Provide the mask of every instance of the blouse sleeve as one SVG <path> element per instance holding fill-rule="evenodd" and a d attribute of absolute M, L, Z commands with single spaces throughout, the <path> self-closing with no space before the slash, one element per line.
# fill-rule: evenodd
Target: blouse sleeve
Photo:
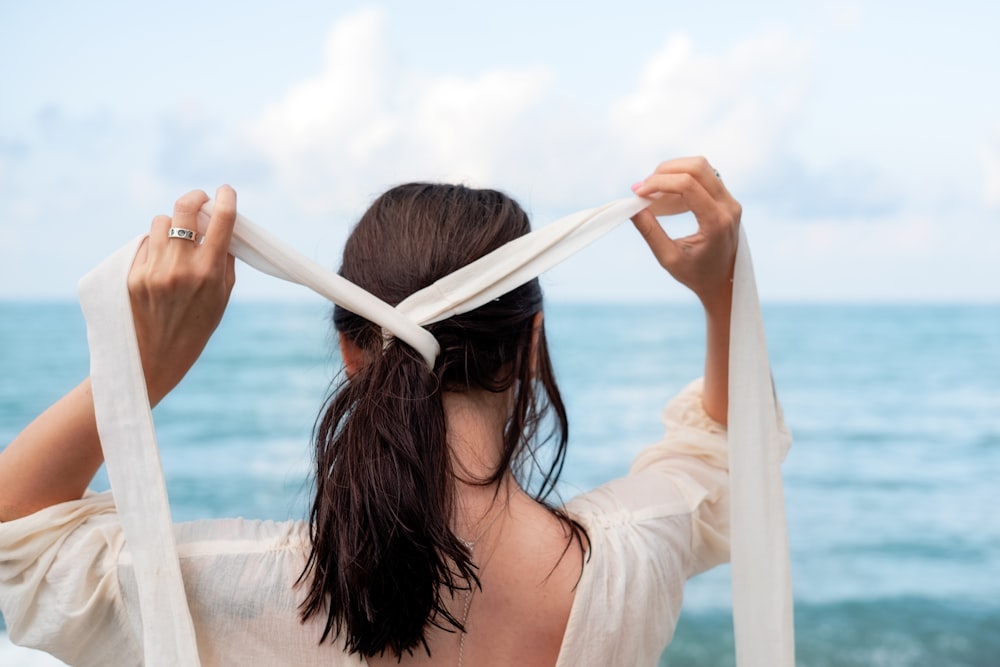
<path fill-rule="evenodd" d="M 691 513 L 691 549 L 687 575 L 692 576 L 729 560 L 729 532 L 730 522 L 728 446 L 727 428 L 705 413 L 702 402 L 703 380 L 691 382 L 665 409 L 662 416 L 666 432 L 660 442 L 645 449 L 635 459 L 631 467 L 630 475 L 654 472 L 673 487 L 685 500 Z M 783 458 L 791 446 L 791 435 L 784 422 L 779 405 L 779 447 Z"/>
<path fill-rule="evenodd" d="M 705 412 L 702 403 L 703 380 L 699 379 L 688 385 L 663 411 L 664 434 L 659 442 L 642 450 L 632 463 L 629 476 L 639 478 L 652 477 L 660 487 L 660 493 L 673 494 L 685 513 L 689 513 L 691 534 L 690 551 L 686 560 L 686 576 L 693 576 L 728 560 L 729 544 L 728 452 L 726 427 L 713 419 Z"/>
<path fill-rule="evenodd" d="M 71 665 L 132 665 L 141 663 L 141 649 L 127 630 L 129 624 L 122 614 L 116 562 L 123 540 L 113 500 L 109 491 L 53 506 L 17 520 L 0 523 L 0 604 L 11 640 L 16 644 L 43 650 Z"/>
<path fill-rule="evenodd" d="M 0 524 L 0 605 L 13 643 L 44 651 L 75 667 L 138 667 L 143 664 L 142 623 L 132 556 L 122 534 L 117 511 L 110 492 L 50 507 L 27 517 Z M 235 519 L 206 519 L 173 526 L 190 612 L 198 633 L 198 650 L 203 666 L 237 665 L 251 667 L 285 664 L 307 667 L 358 667 L 360 660 L 346 653 L 341 642 L 318 644 L 325 617 L 314 617 L 304 625 L 298 612 L 302 592 L 294 586 L 304 567 L 309 527 L 302 521 L 279 522 Z"/>
<path fill-rule="evenodd" d="M 691 382 L 662 412 L 666 431 L 659 441 L 638 453 L 628 474 L 573 499 L 565 509 L 586 528 L 591 547 L 567 628 L 564 649 L 569 647 L 559 664 L 620 664 L 655 665 L 672 636 L 680 611 L 685 583 L 689 578 L 729 559 L 729 489 L 727 429 L 707 415 L 702 406 L 702 381 Z"/>
<path fill-rule="evenodd" d="M 702 403 L 703 382 L 699 379 L 689 384 L 663 410 L 664 434 L 658 442 L 643 449 L 634 460 L 627 476 L 604 485 L 571 503 L 572 509 L 591 516 L 590 521 L 602 524 L 628 525 L 633 529 L 641 528 L 650 534 L 650 548 L 658 541 L 652 537 L 665 527 L 664 521 L 676 526 L 679 519 L 689 526 L 688 543 L 684 545 L 681 567 L 688 578 L 729 560 L 729 489 L 727 429 L 705 412 Z M 787 451 L 791 436 L 781 424 L 782 451 Z M 670 539 L 669 548 L 674 549 L 678 546 L 676 539 Z"/>

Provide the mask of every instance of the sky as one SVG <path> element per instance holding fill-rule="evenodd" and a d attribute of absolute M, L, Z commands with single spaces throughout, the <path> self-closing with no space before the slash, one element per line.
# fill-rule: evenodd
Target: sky
<path fill-rule="evenodd" d="M 0 299 L 73 299 L 77 280 L 120 246 L 146 230 L 154 214 L 168 213 L 179 194 L 229 183 L 237 189 L 242 213 L 325 265 L 335 268 L 349 227 L 379 192 L 404 180 L 446 180 L 502 189 L 523 203 L 536 226 L 624 195 L 661 160 L 684 155 L 707 155 L 743 208 L 762 300 L 773 302 L 1000 302 L 1000 4 L 991 2 L 736 2 L 547 2 L 348 1 L 89 3 L 54 1 L 0 3 Z M 546 276 L 543 283 L 552 299 L 637 301 L 687 298 L 658 267 L 628 224 Z M 241 269 L 234 298 L 306 298 L 301 287 L 285 285 Z M 690 219 L 663 221 L 675 236 L 691 229 Z"/>

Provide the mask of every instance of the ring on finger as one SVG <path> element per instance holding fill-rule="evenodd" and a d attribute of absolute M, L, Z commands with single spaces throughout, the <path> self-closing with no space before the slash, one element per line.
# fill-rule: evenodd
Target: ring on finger
<path fill-rule="evenodd" d="M 178 227 L 170 227 L 168 230 L 168 238 L 177 238 L 189 240 L 195 243 L 199 243 L 199 236 L 197 232 L 190 229 Z"/>

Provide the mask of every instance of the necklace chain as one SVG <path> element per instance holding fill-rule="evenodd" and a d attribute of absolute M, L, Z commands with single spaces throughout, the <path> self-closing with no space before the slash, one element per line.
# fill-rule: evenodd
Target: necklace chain
<path fill-rule="evenodd" d="M 463 667 L 464 657 L 464 653 L 467 631 L 466 626 L 472 599 L 473 588 L 470 582 L 469 590 L 466 592 L 462 622 L 463 629 L 460 634 L 460 641 L 458 663 L 458 667 Z"/>
<path fill-rule="evenodd" d="M 460 641 L 458 661 L 458 667 L 463 667 L 464 659 L 464 652 L 467 633 L 467 622 L 471 605 L 474 589 L 473 582 L 469 581 L 467 593 L 466 591 L 462 621 L 462 630 L 460 634 Z M 507 509 L 507 502 L 489 523 L 479 534 L 474 540 L 466 540 L 459 538 L 465 547 L 469 550 L 470 561 L 474 555 L 475 546 L 497 522 Z"/>
<path fill-rule="evenodd" d="M 509 502 L 509 498 L 486 526 L 479 533 L 473 540 L 467 540 L 459 538 L 462 543 L 471 551 L 473 550 L 475 546 L 497 522 L 507 509 Z"/>

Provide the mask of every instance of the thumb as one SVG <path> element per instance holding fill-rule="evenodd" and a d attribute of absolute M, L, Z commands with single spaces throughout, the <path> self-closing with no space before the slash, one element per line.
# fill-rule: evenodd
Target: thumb
<path fill-rule="evenodd" d="M 644 209 L 631 218 L 633 223 L 651 250 L 661 266 L 666 267 L 670 265 L 680 258 L 682 251 L 675 241 L 670 238 L 657 219 L 648 209 Z"/>

